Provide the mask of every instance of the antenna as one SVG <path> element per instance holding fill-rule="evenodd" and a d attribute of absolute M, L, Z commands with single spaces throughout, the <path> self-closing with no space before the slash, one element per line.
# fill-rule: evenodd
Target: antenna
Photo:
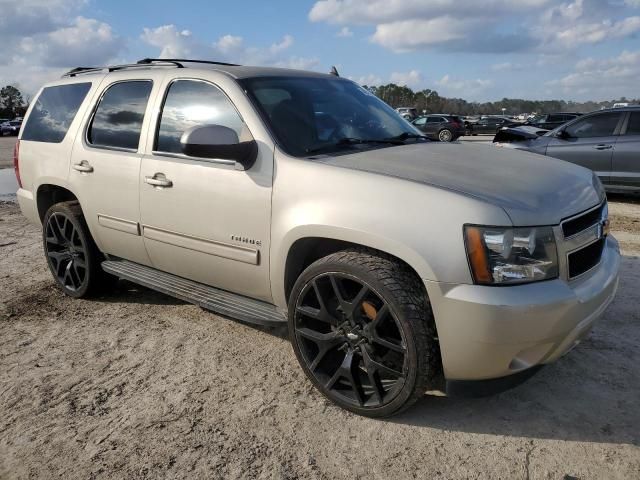
<path fill-rule="evenodd" d="M 338 77 L 340 76 L 335 66 L 332 66 L 331 71 L 328 73 L 331 75 Z"/>

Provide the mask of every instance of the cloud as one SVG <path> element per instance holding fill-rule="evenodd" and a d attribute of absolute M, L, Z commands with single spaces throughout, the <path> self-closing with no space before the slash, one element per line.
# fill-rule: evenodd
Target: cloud
<path fill-rule="evenodd" d="M 582 44 L 588 43 L 593 44 L 634 35 L 640 31 L 640 17 L 632 16 L 621 18 L 624 12 L 620 12 L 620 0 L 579 0 L 558 3 L 551 0 L 435 0 L 428 2 L 421 0 L 321 0 L 315 2 L 308 14 L 310 21 L 341 25 L 344 30 L 350 25 L 370 25 L 375 29 L 370 41 L 395 52 L 430 50 L 462 52 L 496 53 L 571 50 Z M 640 0 L 627 0 L 627 6 L 636 5 Z"/>
<path fill-rule="evenodd" d="M 441 79 L 436 81 L 435 83 L 441 91 L 440 93 L 446 96 L 458 96 L 462 95 L 466 98 L 476 97 L 484 92 L 494 84 L 490 79 L 458 79 L 446 74 Z"/>
<path fill-rule="evenodd" d="M 361 85 L 365 85 L 370 86 L 379 85 L 383 83 L 382 78 L 376 75 L 372 74 L 367 75 L 358 77 L 347 77 L 350 79 Z"/>
<path fill-rule="evenodd" d="M 506 62 L 503 62 L 491 65 L 490 69 L 495 72 L 509 72 L 520 71 L 526 68 L 524 65 L 518 63 Z"/>
<path fill-rule="evenodd" d="M 349 27 L 344 26 L 336 33 L 336 37 L 342 37 L 344 38 L 353 36 L 353 32 L 349 29 Z"/>
<path fill-rule="evenodd" d="M 187 30 L 179 30 L 173 25 L 164 25 L 152 29 L 148 28 L 144 28 L 141 37 L 143 41 L 150 45 L 161 49 L 158 57 L 167 58 L 187 58 L 191 56 L 194 45 L 191 32 Z"/>
<path fill-rule="evenodd" d="M 117 35 L 109 24 L 95 19 L 77 15 L 86 4 L 85 0 L 22 0 L 18 2 L 3 2 L 0 20 L 0 38 L 2 38 L 2 49 L 0 53 L 0 84 L 12 84 L 17 86 L 27 94 L 33 94 L 41 85 L 58 77 L 66 70 L 73 67 L 106 64 L 118 57 L 125 47 L 125 40 Z"/>
<path fill-rule="evenodd" d="M 575 64 L 574 71 L 560 78 L 547 82 L 546 86 L 558 89 L 564 94 L 573 99 L 610 99 L 615 96 L 620 97 L 625 96 L 632 97 L 637 96 L 637 80 L 640 76 L 640 50 L 636 51 L 624 51 L 616 57 L 603 59 L 588 58 L 580 60 Z"/>
<path fill-rule="evenodd" d="M 395 72 L 391 73 L 390 78 L 390 82 L 399 85 L 403 86 L 416 87 L 420 85 L 423 81 L 422 75 L 416 70 L 412 70 L 408 72 Z"/>
<path fill-rule="evenodd" d="M 286 54 L 294 44 L 294 37 L 290 35 L 285 35 L 279 40 L 274 42 L 268 47 L 258 47 L 247 45 L 243 37 L 231 34 L 220 36 L 215 42 L 208 44 L 197 38 L 188 31 L 180 29 L 174 25 L 164 25 L 156 28 L 145 28 L 140 38 L 146 43 L 160 50 L 160 56 L 179 58 L 215 58 L 222 61 L 241 64 L 271 66 L 306 70 L 318 68 L 319 60 L 314 57 L 304 57 Z"/>

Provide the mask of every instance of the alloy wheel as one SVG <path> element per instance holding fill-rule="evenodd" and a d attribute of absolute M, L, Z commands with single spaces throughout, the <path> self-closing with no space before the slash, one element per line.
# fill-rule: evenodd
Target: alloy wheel
<path fill-rule="evenodd" d="M 316 381 L 330 397 L 335 397 L 355 407 L 380 407 L 392 401 L 403 388 L 408 370 L 406 341 L 399 323 L 387 302 L 372 287 L 356 277 L 341 273 L 324 273 L 315 277 L 305 285 L 297 299 L 295 310 L 295 338 L 306 367 Z"/>
<path fill-rule="evenodd" d="M 52 271 L 57 280 L 65 289 L 74 292 L 80 289 L 86 281 L 87 273 L 87 250 L 79 231 L 71 220 L 64 214 L 57 212 L 49 216 L 45 229 L 45 252 Z"/>
<path fill-rule="evenodd" d="M 443 142 L 450 142 L 452 139 L 452 133 L 448 130 L 442 130 L 439 134 L 439 140 Z"/>

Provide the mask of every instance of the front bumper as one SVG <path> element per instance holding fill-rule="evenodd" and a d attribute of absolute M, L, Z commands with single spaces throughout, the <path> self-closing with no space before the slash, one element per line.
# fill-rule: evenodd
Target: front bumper
<path fill-rule="evenodd" d="M 447 284 L 429 281 L 425 282 L 436 320 L 445 378 L 449 380 L 482 380 L 509 376 L 536 366 L 553 362 L 573 348 L 585 336 L 613 299 L 617 290 L 620 256 L 617 241 L 609 235 L 606 242 L 600 264 L 587 275 L 571 282 L 559 279 L 523 285 L 498 287 L 463 284 Z"/>

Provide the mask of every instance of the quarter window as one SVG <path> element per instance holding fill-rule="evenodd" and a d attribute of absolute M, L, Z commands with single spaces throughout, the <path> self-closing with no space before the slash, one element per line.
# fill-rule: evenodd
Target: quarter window
<path fill-rule="evenodd" d="M 152 86 L 152 81 L 128 81 L 114 84 L 107 89 L 99 103 L 88 131 L 87 139 L 90 144 L 97 146 L 115 148 L 134 149 L 138 148 L 144 116 Z"/>
<path fill-rule="evenodd" d="M 640 112 L 631 112 L 627 128 L 626 135 L 640 135 Z"/>
<path fill-rule="evenodd" d="M 580 120 L 567 127 L 566 131 L 571 137 L 580 138 L 600 137 L 611 136 L 613 135 L 621 115 L 620 113 L 604 113 L 591 116 Z"/>
<path fill-rule="evenodd" d="M 157 137 L 155 150 L 160 152 L 177 153 L 182 153 L 180 138 L 185 131 L 195 126 L 214 125 L 220 125 L 233 129 L 237 134 L 240 141 L 247 140 L 250 135 L 243 121 L 230 101 L 218 87 L 202 81 L 190 80 L 179 80 L 172 83 L 169 88 L 162 111 Z"/>
<path fill-rule="evenodd" d="M 91 83 L 78 83 L 43 88 L 29 116 L 21 140 L 26 140 L 53 143 L 58 143 L 62 142 L 86 95 L 91 87 Z"/>

